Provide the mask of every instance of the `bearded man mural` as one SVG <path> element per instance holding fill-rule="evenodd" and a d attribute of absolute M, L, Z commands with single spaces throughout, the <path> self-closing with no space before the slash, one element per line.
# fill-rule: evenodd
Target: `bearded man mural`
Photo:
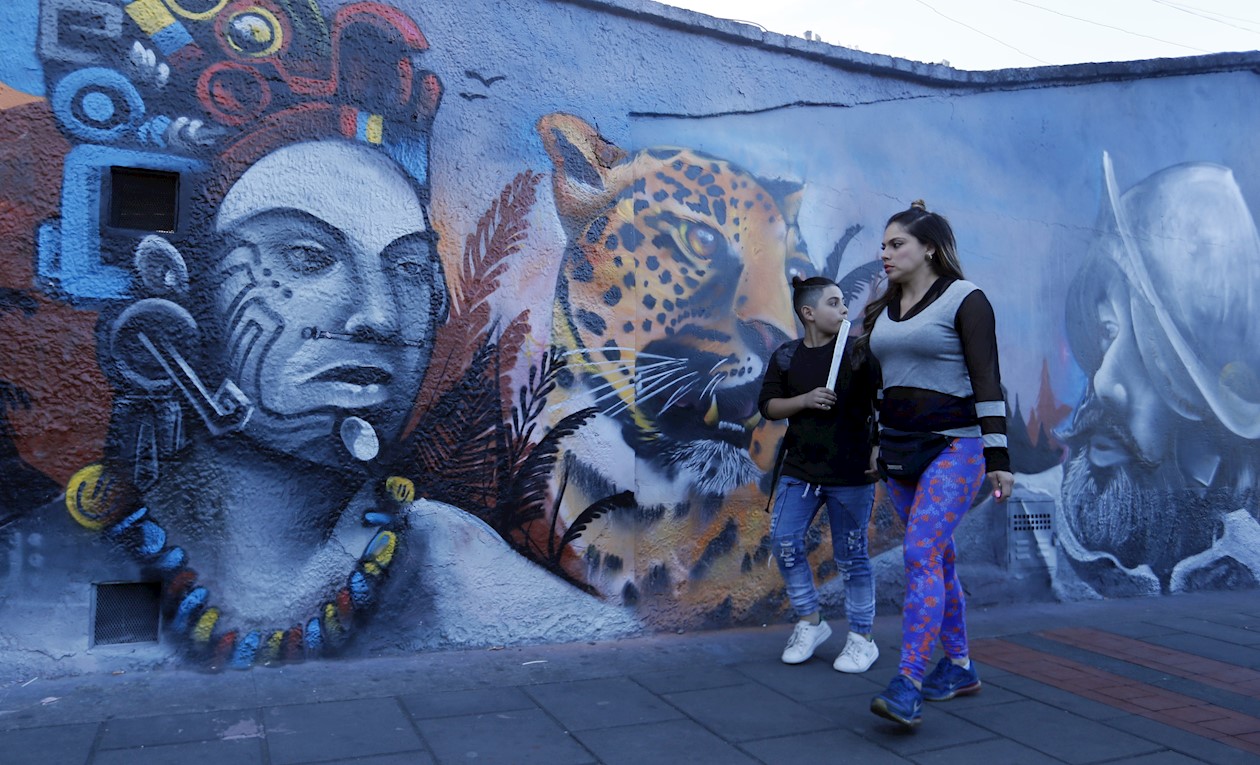
<path fill-rule="evenodd" d="M 1070 426 L 1061 434 L 1071 449 L 1064 476 L 1059 538 L 1068 562 L 1085 585 L 1105 594 L 1147 594 L 1200 588 L 1254 586 L 1260 581 L 1260 526 L 1257 522 L 1257 485 L 1260 480 L 1260 267 L 1260 236 L 1230 169 L 1206 163 L 1179 164 L 1152 175 L 1120 195 L 1109 158 L 1104 155 L 1105 195 L 1098 242 L 1072 283 L 1067 314 L 1068 337 L 1074 354 L 1090 381 Z"/>

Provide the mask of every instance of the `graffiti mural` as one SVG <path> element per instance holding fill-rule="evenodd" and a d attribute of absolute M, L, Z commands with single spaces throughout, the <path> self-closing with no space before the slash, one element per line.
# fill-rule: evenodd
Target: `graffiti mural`
<path fill-rule="evenodd" d="M 525 197 L 538 178 L 526 175 L 502 208 L 488 212 L 487 246 L 471 254 L 462 281 L 450 288 L 430 217 L 429 140 L 443 90 L 437 76 L 419 67 L 429 43 L 412 18 L 394 7 L 368 2 L 343 6 L 326 17 L 315 5 L 235 2 L 56 2 L 41 5 L 41 47 L 52 115 L 67 140 L 58 213 L 38 226 L 34 279 L 46 295 L 97 317 L 95 360 L 107 382 L 108 427 L 98 460 L 77 469 L 65 484 L 64 501 L 49 503 L 49 482 L 11 453 L 5 531 L 13 562 L 5 582 L 8 619 L 23 623 L 35 607 L 58 602 L 52 633 L 69 633 L 71 646 L 86 646 L 87 584 L 111 580 L 160 582 L 164 634 L 188 657 L 215 667 L 242 667 L 339 653 L 369 624 L 380 642 L 417 647 L 619 635 L 638 629 L 633 615 L 594 599 L 551 558 L 551 572 L 512 549 L 530 550 L 511 534 L 538 517 L 562 430 L 531 441 L 537 417 L 564 359 L 546 355 L 535 387 L 513 408 L 510 380 L 499 378 L 522 343 L 524 315 L 502 328 L 491 322 L 485 299 L 497 289 L 496 262 L 512 255 Z M 2 438 L 12 442 L 7 413 L 32 404 L 21 384 L 5 378 Z M 4 309 L 38 321 L 37 299 L 10 287 Z M 559 527 L 549 548 L 562 550 L 578 532 Z"/>
<path fill-rule="evenodd" d="M 787 288 L 794 273 L 835 278 L 854 316 L 880 287 L 879 228 L 889 213 L 920 197 L 952 218 L 965 271 L 995 303 L 1017 488 L 1011 504 L 972 507 L 958 532 L 959 564 L 973 604 L 1259 585 L 1260 328 L 1260 242 L 1249 203 L 1260 196 L 1260 162 L 1240 126 L 1260 118 L 1251 68 L 1046 87 L 1038 74 L 957 80 L 937 66 L 905 79 L 835 51 L 835 61 L 738 43 L 702 27 L 652 26 L 650 12 L 562 0 L 441 2 L 316 0 L 25 0 L 0 7 L 10 37 L 0 63 L 0 667 L 186 664 L 238 668 L 351 654 L 610 638 L 651 630 L 777 623 L 790 609 L 770 554 L 765 501 L 784 426 L 761 420 L 755 401 L 769 352 L 799 332 Z M 877 499 L 870 541 L 881 607 L 900 602 L 900 528 Z M 841 598 L 827 532 L 807 540 L 827 608 Z M 617 30 L 599 45 L 583 37 L 592 28 Z"/>
<path fill-rule="evenodd" d="M 1093 252 L 1074 277 L 1067 312 L 1068 335 L 1076 359 L 1090 377 L 1086 392 L 1062 435 L 1070 449 L 1063 480 L 1061 541 L 1068 561 L 1087 584 L 1109 594 L 1145 594 L 1201 588 L 1256 586 L 1260 579 L 1260 526 L 1254 513 L 1260 455 L 1260 325 L 1255 320 L 1260 304 L 1260 236 L 1231 169 L 1216 164 L 1190 163 L 1163 169 L 1119 194 L 1110 158 L 1106 156 L 1104 210 Z"/>

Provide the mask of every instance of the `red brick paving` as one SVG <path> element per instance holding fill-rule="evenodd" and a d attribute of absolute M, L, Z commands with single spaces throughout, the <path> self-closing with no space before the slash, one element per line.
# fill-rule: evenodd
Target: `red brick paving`
<path fill-rule="evenodd" d="M 1092 628 L 1066 628 L 1039 633 L 1041 636 L 1090 651 L 1249 697 L 1260 699 L 1260 672 L 1250 669 L 1190 654 Z"/>
<path fill-rule="evenodd" d="M 1075 694 L 1082 697 L 1249 752 L 1260 755 L 1260 719 L 1246 714 L 1089 666 L 1082 663 L 998 639 L 972 641 L 971 652 L 980 662 Z M 1207 682 L 1199 675 L 1175 673 L 1165 664 L 1173 664 L 1175 654 L 1180 656 L 1177 666 L 1183 668 L 1190 655 L 1093 630 L 1064 629 L 1042 634 L 1054 640 L 1219 687 L 1219 681 Z M 1213 670 L 1229 667 L 1236 676 L 1254 671 L 1214 661 Z M 1227 689 L 1236 691 L 1240 684 L 1234 683 Z M 1161 661 L 1157 668 L 1146 661 Z M 1117 656 L 1113 653 L 1124 650 L 1125 655 Z"/>

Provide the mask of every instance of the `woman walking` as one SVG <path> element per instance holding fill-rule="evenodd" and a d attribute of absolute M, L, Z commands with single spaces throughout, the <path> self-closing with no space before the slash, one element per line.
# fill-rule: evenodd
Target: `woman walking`
<path fill-rule="evenodd" d="M 904 554 L 906 577 L 901 658 L 897 677 L 871 703 L 872 712 L 910 727 L 920 724 L 922 700 L 941 701 L 980 690 L 980 678 L 968 655 L 964 594 L 956 572 L 953 533 L 986 479 L 998 502 L 1007 500 L 1013 487 L 1005 430 L 1006 409 L 1000 379 L 994 313 L 982 290 L 963 278 L 949 221 L 918 201 L 890 218 L 886 226 L 881 255 L 888 281 L 887 289 L 865 308 L 864 333 L 883 372 L 883 396 L 880 408 L 880 466 L 894 508 L 905 525 Z M 928 675 L 928 662 L 939 638 L 946 655 Z"/>

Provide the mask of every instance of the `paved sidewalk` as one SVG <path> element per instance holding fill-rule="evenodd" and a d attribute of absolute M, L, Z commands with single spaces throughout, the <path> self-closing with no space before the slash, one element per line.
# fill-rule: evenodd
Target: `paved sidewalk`
<path fill-rule="evenodd" d="M 874 765 L 1109 763 L 1152 765 L 1260 763 L 1260 591 L 1252 591 L 1104 602 L 1025 605 L 972 612 L 969 626 L 984 685 L 980 694 L 926 707 L 922 727 L 911 733 L 868 713 L 869 700 L 895 672 L 899 624 L 896 615 L 879 616 L 875 630 L 882 654 L 872 671 L 860 676 L 837 674 L 829 665 L 844 643 L 842 623 L 812 661 L 793 667 L 777 661 L 791 625 L 643 638 L 620 642 L 435 653 L 404 657 L 316 663 L 220 674 L 171 671 L 58 679 L 0 679 L 0 761 L 6 764 L 143 765 L 154 763 L 253 765 L 443 763 L 574 765 L 582 763 L 856 763 Z"/>

